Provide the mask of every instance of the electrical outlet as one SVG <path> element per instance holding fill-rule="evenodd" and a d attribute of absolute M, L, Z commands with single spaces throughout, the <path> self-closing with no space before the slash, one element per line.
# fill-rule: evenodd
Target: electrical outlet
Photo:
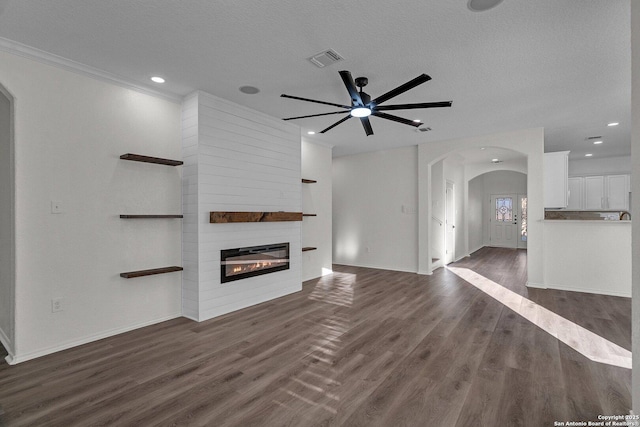
<path fill-rule="evenodd" d="M 51 307 L 52 313 L 63 311 L 63 298 L 55 298 L 51 300 Z"/>

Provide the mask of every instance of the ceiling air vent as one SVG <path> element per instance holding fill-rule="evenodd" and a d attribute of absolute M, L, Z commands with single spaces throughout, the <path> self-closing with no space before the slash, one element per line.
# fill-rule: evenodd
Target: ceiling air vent
<path fill-rule="evenodd" d="M 433 130 L 429 127 L 424 127 L 416 129 L 417 132 L 427 132 Z"/>
<path fill-rule="evenodd" d="M 327 66 L 345 59 L 338 53 L 334 49 L 329 49 L 318 53 L 307 59 L 315 65 L 320 68 Z"/>
<path fill-rule="evenodd" d="M 602 139 L 602 136 L 593 136 L 589 137 L 586 137 L 585 140 L 588 141 Z"/>

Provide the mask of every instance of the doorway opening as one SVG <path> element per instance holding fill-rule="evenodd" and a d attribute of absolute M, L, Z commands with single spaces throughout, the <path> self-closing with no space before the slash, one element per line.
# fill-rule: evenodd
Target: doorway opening
<path fill-rule="evenodd" d="M 455 260 L 455 203 L 455 186 L 453 182 L 446 180 L 445 197 L 445 226 L 444 249 L 444 264 L 447 265 L 451 263 Z"/>
<path fill-rule="evenodd" d="M 0 341 L 8 354 L 7 361 L 13 358 L 15 347 L 15 202 L 14 137 L 14 97 L 0 84 L 0 220 Z"/>

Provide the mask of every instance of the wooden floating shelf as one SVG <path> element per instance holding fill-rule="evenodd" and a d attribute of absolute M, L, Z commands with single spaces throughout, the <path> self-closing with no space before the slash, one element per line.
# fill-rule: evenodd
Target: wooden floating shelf
<path fill-rule="evenodd" d="M 182 161 L 153 157 L 135 154 L 127 153 L 128 154 L 121 155 L 119 159 L 142 162 L 174 166 L 182 165 L 183 163 Z"/>
<path fill-rule="evenodd" d="M 170 267 L 158 268 L 154 269 L 135 271 L 120 273 L 120 276 L 127 279 L 158 274 L 161 274 L 173 272 L 182 271 L 184 268 L 176 266 L 172 266 Z"/>
<path fill-rule="evenodd" d="M 234 212 L 216 211 L 214 212 L 210 212 L 210 223 L 234 223 L 257 222 L 272 222 L 295 221 L 301 221 L 303 216 L 302 212 Z"/>
<path fill-rule="evenodd" d="M 119 217 L 125 219 L 141 219 L 160 218 L 183 218 L 183 215 L 135 215 L 123 214 Z"/>
<path fill-rule="evenodd" d="M 315 247 L 303 247 L 302 250 L 302 252 L 316 250 L 318 249 Z"/>
<path fill-rule="evenodd" d="M 303 178 L 302 181 L 302 183 L 306 183 L 308 184 L 313 183 L 317 183 L 317 181 L 316 180 L 306 179 Z"/>
<path fill-rule="evenodd" d="M 301 216 L 306 217 L 314 217 L 318 215 L 316 214 L 304 214 Z"/>

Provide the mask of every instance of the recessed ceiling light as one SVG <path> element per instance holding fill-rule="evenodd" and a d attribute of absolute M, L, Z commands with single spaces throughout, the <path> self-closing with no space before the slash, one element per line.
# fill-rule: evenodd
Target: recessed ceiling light
<path fill-rule="evenodd" d="M 308 131 L 307 134 L 312 135 L 313 135 L 317 132 L 312 131 Z"/>
<path fill-rule="evenodd" d="M 156 83 L 164 83 L 165 81 L 165 79 L 161 77 L 157 76 L 153 76 L 152 78 L 151 76 L 151 80 Z"/>
<path fill-rule="evenodd" d="M 494 164 L 495 163 L 499 162 L 499 159 L 495 158 L 491 160 Z"/>
<path fill-rule="evenodd" d="M 589 153 L 585 154 L 585 157 L 591 157 L 594 155 L 592 153 Z"/>
<path fill-rule="evenodd" d="M 414 119 L 413 122 L 420 123 L 421 121 L 422 120 L 416 119 Z"/>
<path fill-rule="evenodd" d="M 597 140 L 592 143 L 595 145 L 601 144 L 604 142 L 601 140 Z"/>
<path fill-rule="evenodd" d="M 502 0 L 469 0 L 467 4 L 468 8 L 472 11 L 476 12 L 480 12 L 488 10 L 496 6 L 502 2 Z"/>
<path fill-rule="evenodd" d="M 611 122 L 613 123 L 608 123 L 607 127 L 608 126 L 610 127 L 619 125 L 619 123 L 617 122 Z"/>
<path fill-rule="evenodd" d="M 240 91 L 246 94 L 256 94 L 260 92 L 259 88 L 252 86 L 243 86 L 239 88 Z"/>
<path fill-rule="evenodd" d="M 484 150 L 487 148 L 485 147 L 481 147 L 480 150 Z"/>

